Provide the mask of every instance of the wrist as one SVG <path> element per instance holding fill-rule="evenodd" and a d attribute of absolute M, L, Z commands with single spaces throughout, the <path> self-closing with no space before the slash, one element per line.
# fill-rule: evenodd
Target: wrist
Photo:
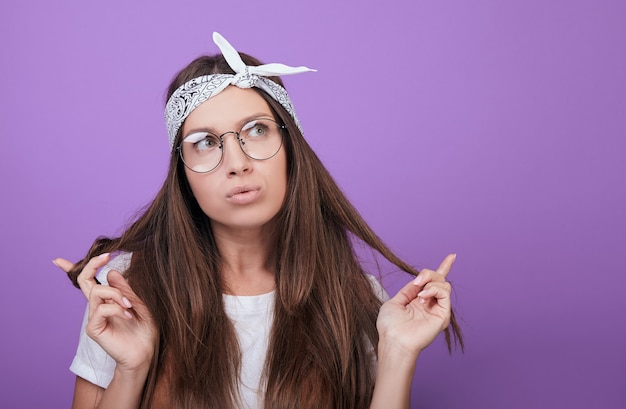
<path fill-rule="evenodd" d="M 387 369 L 400 373 L 411 374 L 415 371 L 416 361 L 420 353 L 407 350 L 396 343 L 381 339 L 378 345 L 378 370 L 383 372 Z"/>
<path fill-rule="evenodd" d="M 130 382 L 139 382 L 143 383 L 146 379 L 150 368 L 150 362 L 148 362 L 143 364 L 132 367 L 126 367 L 122 365 L 116 365 L 114 375 L 116 378 Z"/>
<path fill-rule="evenodd" d="M 378 346 L 378 358 L 376 372 L 376 379 L 373 397 L 370 409 L 377 408 L 409 408 L 410 404 L 411 383 L 415 371 L 417 354 L 408 353 L 405 348 L 400 347 L 398 343 L 381 337 Z"/>
<path fill-rule="evenodd" d="M 413 345 L 406 345 L 406 342 L 402 342 L 401 338 L 387 332 L 384 334 L 380 334 L 379 339 L 378 348 L 379 360 L 381 356 L 383 356 L 388 359 L 393 360 L 411 361 L 414 363 L 421 352 L 421 348 L 416 347 Z"/>
<path fill-rule="evenodd" d="M 104 393 L 101 400 L 97 406 L 99 408 L 136 409 L 140 407 L 143 391 L 145 387 L 149 366 L 141 366 L 130 369 L 117 365 L 115 369 L 113 378 Z"/>

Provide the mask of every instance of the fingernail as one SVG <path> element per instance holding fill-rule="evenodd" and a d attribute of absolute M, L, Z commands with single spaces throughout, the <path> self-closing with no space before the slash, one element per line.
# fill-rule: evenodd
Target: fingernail
<path fill-rule="evenodd" d="M 110 254 L 108 253 L 102 253 L 104 254 L 100 254 L 97 258 L 102 259 L 108 256 Z"/>
<path fill-rule="evenodd" d="M 125 310 L 124 313 L 126 317 L 130 319 L 134 317 L 132 315 L 129 311 Z"/>
<path fill-rule="evenodd" d="M 53 259 L 52 262 L 55 266 L 60 267 L 60 265 L 58 264 L 56 259 Z"/>
<path fill-rule="evenodd" d="M 419 303 L 424 304 L 425 303 L 425 299 L 423 298 L 419 298 Z"/>
<path fill-rule="evenodd" d="M 423 295 L 424 295 L 426 291 L 424 290 L 417 294 L 418 297 L 423 297 Z"/>
<path fill-rule="evenodd" d="M 413 283 L 415 285 L 419 285 L 421 283 L 422 279 L 422 277 L 418 275 L 414 280 Z"/>
<path fill-rule="evenodd" d="M 128 308 L 132 308 L 132 306 L 129 300 L 125 297 L 123 297 L 122 300 L 124 305 Z"/>

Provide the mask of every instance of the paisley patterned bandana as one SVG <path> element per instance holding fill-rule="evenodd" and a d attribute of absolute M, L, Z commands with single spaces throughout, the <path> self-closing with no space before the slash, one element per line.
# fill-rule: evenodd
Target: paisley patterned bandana
<path fill-rule="evenodd" d="M 274 63 L 257 66 L 246 66 L 235 48 L 218 33 L 213 32 L 213 41 L 219 48 L 229 65 L 236 74 L 213 74 L 194 78 L 180 86 L 172 95 L 166 104 L 165 117 L 170 146 L 173 147 L 177 133 L 184 121 L 193 110 L 205 101 L 221 92 L 229 85 L 234 85 L 240 88 L 247 88 L 256 87 L 261 89 L 282 105 L 285 110 L 291 115 L 295 123 L 302 132 L 300 123 L 296 115 L 291 101 L 285 89 L 273 81 L 264 77 L 297 74 L 316 70 L 304 66 L 292 67 L 282 64 Z"/>

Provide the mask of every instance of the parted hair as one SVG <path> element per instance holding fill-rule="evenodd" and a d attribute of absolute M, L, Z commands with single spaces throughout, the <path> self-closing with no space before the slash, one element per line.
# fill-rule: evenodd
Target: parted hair
<path fill-rule="evenodd" d="M 374 384 L 374 366 L 378 342 L 376 320 L 381 303 L 363 269 L 354 248 L 356 241 L 363 242 L 408 274 L 417 275 L 417 271 L 392 253 L 353 207 L 301 134 L 290 115 L 274 100 L 261 90 L 254 88 L 269 105 L 277 121 L 284 125 L 283 145 L 287 158 L 287 191 L 281 209 L 271 222 L 272 233 L 268 240 L 275 277 L 276 292 L 273 323 L 263 373 L 264 407 L 270 409 L 303 408 L 368 408 L 371 401 Z M 141 408 L 234 408 L 239 406 L 238 386 L 241 354 L 233 325 L 226 314 L 222 297 L 225 287 L 220 275 L 221 259 L 208 218 L 200 208 L 186 179 L 182 161 L 173 149 L 166 180 L 154 199 L 119 238 L 99 237 L 85 256 L 68 274 L 76 286 L 77 276 L 90 258 L 105 252 L 125 251 L 133 253 L 132 261 L 125 275 L 130 285 L 151 312 L 159 333 L 156 351 L 143 393 Z M 220 73 L 235 74 L 221 55 L 199 57 L 178 73 L 169 87 L 167 98 L 183 83 L 198 76 Z M 454 342 L 463 345 L 459 327 L 453 313 L 446 335 L 449 349 Z M 240 52 L 246 65 L 260 65 L 259 60 Z M 282 85 L 280 78 L 272 77 L 273 81 Z M 177 144 L 182 139 L 179 129 Z"/>

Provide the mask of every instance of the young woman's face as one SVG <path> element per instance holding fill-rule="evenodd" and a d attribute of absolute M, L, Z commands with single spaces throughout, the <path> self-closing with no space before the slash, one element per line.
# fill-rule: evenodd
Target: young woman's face
<path fill-rule="evenodd" d="M 281 207 L 285 196 L 287 183 L 287 163 L 285 151 L 282 146 L 276 155 L 266 160 L 256 160 L 249 157 L 242 151 L 234 133 L 228 133 L 223 136 L 223 155 L 221 163 L 213 170 L 207 173 L 197 173 L 185 167 L 185 173 L 194 195 L 203 211 L 210 218 L 214 228 L 239 229 L 256 229 L 262 227 L 276 215 Z M 200 131 L 206 131 L 219 136 L 230 131 L 238 131 L 253 118 L 274 118 L 269 106 L 261 96 L 251 89 L 241 89 L 230 85 L 225 90 L 198 106 L 186 119 L 182 129 L 184 139 L 188 136 Z"/>

